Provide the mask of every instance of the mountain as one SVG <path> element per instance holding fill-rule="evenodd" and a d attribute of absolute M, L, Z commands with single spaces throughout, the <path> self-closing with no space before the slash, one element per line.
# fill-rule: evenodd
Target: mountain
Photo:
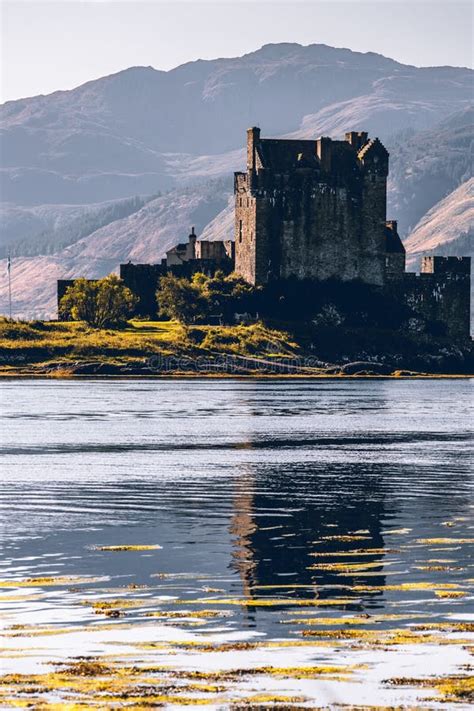
<path fill-rule="evenodd" d="M 87 83 L 73 90 L 8 102 L 0 110 L 2 157 L 2 200 L 23 205 L 99 202 L 169 189 L 183 176 L 183 166 L 200 156 L 213 156 L 241 148 L 246 127 L 258 123 L 266 135 L 279 135 L 293 131 L 337 133 L 349 128 L 383 129 L 381 137 L 387 139 L 393 130 L 431 125 L 443 116 L 467 106 L 472 91 L 472 72 L 466 68 L 420 68 L 407 66 L 373 53 L 361 53 L 320 45 L 271 44 L 242 57 L 191 62 L 164 73 L 149 67 L 136 67 Z"/>
<path fill-rule="evenodd" d="M 128 261 L 157 263 L 170 247 L 187 237 L 191 224 L 201 233 L 209 222 L 226 207 L 230 190 L 229 181 L 217 180 L 194 188 L 190 187 L 173 191 L 150 201 L 139 210 L 104 226 L 56 253 L 41 256 L 12 258 L 11 275 L 14 315 L 23 318 L 40 318 L 56 316 L 56 279 L 71 278 L 80 275 L 89 278 L 98 278 L 118 269 L 120 263 Z M 0 283 L 0 312 L 8 313 L 8 285 L 5 277 Z M 6 260 L 0 260 L 0 273 L 6 274 Z"/>
<path fill-rule="evenodd" d="M 340 137 L 345 130 L 362 129 L 380 137 L 390 150 L 392 171 L 389 189 L 389 216 L 397 220 L 405 236 L 433 206 L 470 178 L 469 146 L 472 139 L 472 70 L 446 67 L 420 68 L 404 65 L 375 53 L 361 53 L 318 44 L 307 46 L 287 43 L 265 46 L 241 57 L 190 62 L 165 73 L 149 67 L 134 67 L 66 91 L 9 102 L 0 107 L 1 193 L 0 217 L 4 243 L 14 256 L 13 280 L 19 314 L 54 313 L 54 279 L 71 275 L 101 276 L 126 260 L 158 260 L 172 243 L 183 239 L 193 223 L 205 238 L 222 238 L 232 235 L 231 173 L 244 167 L 245 128 L 253 124 L 261 125 L 263 135 L 315 137 L 322 134 Z M 0 311 L 6 311 L 6 283 L 0 283 Z"/>
<path fill-rule="evenodd" d="M 407 260 L 410 266 L 417 267 L 422 254 L 437 254 L 447 256 L 468 256 L 473 253 L 474 201 L 474 179 L 471 178 L 430 209 L 413 230 L 405 242 L 405 246 L 409 255 Z"/>
<path fill-rule="evenodd" d="M 472 176 L 474 137 L 474 110 L 471 106 L 447 117 L 428 130 L 403 137 L 390 146 L 391 157 L 390 166 L 390 202 L 393 215 L 398 216 L 401 233 L 405 235 L 412 230 L 426 212 Z"/>
<path fill-rule="evenodd" d="M 136 197 L 88 205 L 46 205 L 26 207 L 6 204 L 1 210 L 2 222 L 2 243 L 0 247 L 0 257 L 4 257 L 8 254 L 37 255 L 54 253 L 88 235 L 103 226 L 132 214 L 140 209 L 146 204 L 146 200 Z M 22 236 L 18 239 L 17 233 L 20 229 Z"/>

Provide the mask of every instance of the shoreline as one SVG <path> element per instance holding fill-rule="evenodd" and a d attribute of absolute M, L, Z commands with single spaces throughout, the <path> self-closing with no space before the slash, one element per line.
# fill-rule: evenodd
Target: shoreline
<path fill-rule="evenodd" d="M 390 334 L 363 329 L 344 332 L 325 331 L 319 335 L 319 347 L 308 340 L 308 331 L 304 329 L 297 333 L 282 328 L 288 324 L 267 325 L 259 323 L 249 325 L 217 326 L 202 325 L 187 329 L 175 321 L 144 321 L 132 320 L 122 329 L 91 329 L 81 322 L 62 322 L 0 323 L 0 379 L 133 379 L 193 379 L 266 378 L 276 379 L 381 378 L 456 379 L 474 377 L 474 352 L 472 342 L 453 344 L 443 341 L 414 340 L 402 335 L 394 342 L 388 340 Z"/>
<path fill-rule="evenodd" d="M 308 380 L 397 380 L 431 380 L 474 379 L 474 374 L 453 374 L 445 373 L 441 374 L 425 373 L 403 374 L 329 374 L 319 373 L 315 374 L 295 373 L 280 374 L 258 373 L 247 374 L 217 373 L 187 373 L 183 372 L 147 374 L 107 374 L 41 373 L 0 372 L 0 380 L 83 380 L 87 381 L 96 380 L 185 380 L 208 379 L 217 380 L 221 379 L 228 380 L 254 380 L 258 379 L 273 380 L 287 380 L 291 379 Z"/>

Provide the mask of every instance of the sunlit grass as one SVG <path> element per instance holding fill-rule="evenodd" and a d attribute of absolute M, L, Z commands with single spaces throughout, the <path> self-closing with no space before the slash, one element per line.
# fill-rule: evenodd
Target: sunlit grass
<path fill-rule="evenodd" d="M 298 352 L 298 346 L 285 332 L 269 328 L 261 323 L 248 325 L 222 326 L 199 325 L 188 327 L 173 321 L 142 321 L 133 319 L 122 329 L 94 329 L 81 322 L 18 322 L 0 318 L 0 347 L 6 355 L 15 355 L 18 359 L 13 363 L 16 369 L 29 365 L 54 363 L 58 369 L 64 368 L 63 374 L 67 374 L 67 367 L 73 363 L 95 361 L 116 365 L 143 364 L 154 356 L 175 356 L 182 357 L 213 356 L 226 353 L 236 356 L 255 356 L 276 359 L 293 355 Z"/>

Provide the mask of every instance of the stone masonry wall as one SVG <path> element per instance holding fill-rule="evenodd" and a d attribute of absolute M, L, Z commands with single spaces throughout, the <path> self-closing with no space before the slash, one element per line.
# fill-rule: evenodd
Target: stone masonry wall
<path fill-rule="evenodd" d="M 354 181 L 352 189 L 320 182 L 302 172 L 288 177 L 282 176 L 275 180 L 264 174 L 255 175 L 253 195 L 247 188 L 246 176 L 238 176 L 235 213 L 236 271 L 251 283 L 266 283 L 269 279 L 294 277 L 321 280 L 332 278 L 344 280 L 361 279 L 370 284 L 383 284 L 385 276 L 385 180 L 380 178 L 372 191 L 363 191 L 362 181 Z"/>
<path fill-rule="evenodd" d="M 441 324 L 447 335 L 457 339 L 470 338 L 470 259 L 465 257 L 458 260 L 460 268 L 450 269 L 446 259 L 438 264 L 440 268 L 431 272 L 423 272 L 418 275 L 409 273 L 405 274 L 402 297 L 407 305 L 423 318 Z M 437 256 L 436 260 L 444 260 Z"/>
<path fill-rule="evenodd" d="M 309 153 L 308 142 L 302 142 L 301 152 L 292 163 L 279 166 L 278 160 L 286 161 L 284 150 L 296 151 L 291 142 L 264 139 L 260 145 L 256 128 L 248 131 L 248 172 L 235 174 L 235 227 L 236 271 L 252 284 L 263 284 L 272 279 L 295 277 L 301 279 L 323 280 L 337 278 L 345 281 L 359 279 L 368 284 L 384 285 L 386 273 L 385 255 L 386 187 L 388 168 L 388 154 L 378 141 L 371 141 L 362 159 L 358 160 L 355 146 L 323 138 L 314 145 L 314 157 Z M 265 151 L 272 167 L 265 167 Z M 261 144 L 264 155 L 263 164 L 259 153 Z"/>

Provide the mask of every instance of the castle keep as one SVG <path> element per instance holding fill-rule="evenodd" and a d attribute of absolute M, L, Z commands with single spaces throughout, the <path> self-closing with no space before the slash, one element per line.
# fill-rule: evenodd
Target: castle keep
<path fill-rule="evenodd" d="M 251 284 L 264 285 L 273 280 L 306 279 L 320 282 L 326 280 L 357 281 L 384 288 L 422 318 L 440 323 L 449 335 L 466 339 L 470 334 L 470 257 L 423 257 L 420 275 L 405 272 L 405 249 L 398 234 L 396 220 L 387 220 L 387 180 L 389 168 L 389 154 L 378 138 L 369 139 L 367 132 L 347 132 L 343 141 L 322 137 L 316 140 L 262 139 L 258 127 L 247 130 L 247 171 L 234 174 L 235 216 L 235 270 Z"/>
<path fill-rule="evenodd" d="M 369 284 L 384 285 L 388 275 L 395 278 L 404 272 L 404 249 L 396 230 L 396 222 L 386 222 L 388 152 L 377 138 L 370 141 L 366 132 L 347 132 L 345 141 L 337 141 L 324 137 L 314 140 L 277 140 L 260 138 L 260 129 L 253 127 L 247 131 L 247 172 L 235 174 L 235 221 L 236 271 L 253 284 L 262 285 L 273 279 L 304 278 L 320 281 L 335 278 L 345 281 L 357 279 Z"/>

